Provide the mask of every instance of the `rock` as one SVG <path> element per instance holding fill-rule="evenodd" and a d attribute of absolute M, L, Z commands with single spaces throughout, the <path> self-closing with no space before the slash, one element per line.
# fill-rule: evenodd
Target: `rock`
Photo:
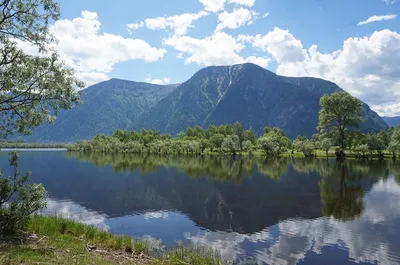
<path fill-rule="evenodd" d="M 89 244 L 91 243 L 87 243 L 86 247 L 87 251 L 92 251 L 96 249 L 96 246 L 94 245 Z"/>

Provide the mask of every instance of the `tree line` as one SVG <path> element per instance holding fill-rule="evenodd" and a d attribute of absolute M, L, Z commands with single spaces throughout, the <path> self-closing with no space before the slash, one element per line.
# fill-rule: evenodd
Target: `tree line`
<path fill-rule="evenodd" d="M 318 150 L 323 151 L 325 156 L 329 156 L 331 150 L 335 148 L 349 151 L 355 156 L 365 158 L 376 156 L 383 157 L 385 152 L 395 158 L 400 154 L 400 127 L 391 129 L 387 131 L 363 133 L 356 129 L 361 122 L 361 102 L 344 91 L 321 97 L 321 108 L 319 120 L 318 132 L 310 138 L 298 136 L 293 142 L 283 130 L 277 127 L 265 127 L 262 135 L 258 138 L 252 129 L 246 129 L 238 122 L 232 125 L 228 124 L 217 126 L 211 125 L 206 128 L 198 126 L 190 127 L 173 137 L 169 134 L 163 134 L 155 130 L 128 131 L 116 130 L 110 137 L 100 133 L 91 140 L 85 140 L 68 146 L 68 150 L 81 151 L 136 153 L 167 154 L 227 154 L 232 155 L 261 153 L 269 157 L 277 157 L 283 154 L 294 154 L 299 151 L 306 157 L 314 157 L 318 155 Z"/>

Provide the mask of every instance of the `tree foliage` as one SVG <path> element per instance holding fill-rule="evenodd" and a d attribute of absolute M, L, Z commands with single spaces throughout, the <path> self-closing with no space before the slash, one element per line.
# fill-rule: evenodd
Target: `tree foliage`
<path fill-rule="evenodd" d="M 75 78 L 73 70 L 66 67 L 56 52 L 50 48 L 55 41 L 49 30 L 49 21 L 59 19 L 60 13 L 58 4 L 51 0 L 2 0 L 0 4 L 0 94 L 0 136 L 5 137 L 15 132 L 26 134 L 45 121 L 52 122 L 60 109 L 68 109 L 80 102 L 80 96 L 76 89 L 84 86 L 81 82 Z M 35 51 L 36 55 L 27 54 L 19 47 L 23 46 L 29 46 Z"/>
<path fill-rule="evenodd" d="M 18 170 L 19 166 L 19 155 L 15 152 L 11 152 L 9 155 L 9 160 L 10 164 L 13 168 L 13 176 L 4 177 L 2 173 L 0 175 L 0 231 L 2 235 L 12 235 L 20 231 L 25 228 L 25 225 L 31 214 L 46 207 L 46 200 L 47 194 L 44 188 L 41 184 L 27 184 L 31 173 L 27 173 L 22 176 Z"/>
<path fill-rule="evenodd" d="M 320 100 L 321 109 L 319 113 L 319 125 L 318 129 L 322 132 L 326 133 L 330 133 L 338 136 L 340 140 L 340 145 L 343 150 L 345 147 L 345 138 L 346 130 L 359 126 L 361 120 L 362 104 L 360 100 L 352 96 L 346 92 L 337 92 L 330 95 L 323 96 Z"/>
<path fill-rule="evenodd" d="M 286 136 L 285 132 L 280 129 L 275 127 L 276 128 L 265 127 L 264 131 L 264 135 L 258 139 L 258 143 L 261 148 L 265 153 L 268 156 L 280 156 L 283 152 L 287 151 L 290 146 L 291 146 L 291 142 L 289 138 Z"/>

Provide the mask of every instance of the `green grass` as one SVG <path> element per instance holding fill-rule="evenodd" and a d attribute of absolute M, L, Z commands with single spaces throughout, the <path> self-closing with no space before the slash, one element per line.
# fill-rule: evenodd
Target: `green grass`
<path fill-rule="evenodd" d="M 202 247 L 186 247 L 182 246 L 177 248 L 164 255 L 155 264 L 172 264 L 176 265 L 180 264 L 203 265 L 222 265 L 222 259 L 219 253 L 215 251 Z"/>
<path fill-rule="evenodd" d="M 180 247 L 164 253 L 157 257 L 150 257 L 151 253 L 150 246 L 146 241 L 140 240 L 134 240 L 130 237 L 125 235 L 115 235 L 97 228 L 70 220 L 57 217 L 33 216 L 29 222 L 27 227 L 27 231 L 38 236 L 38 239 L 31 241 L 26 240 L 21 244 L 19 240 L 15 241 L 0 242 L 0 264 L 97 264 L 101 265 L 106 264 L 143 264 L 182 264 L 205 265 L 222 264 L 219 254 L 211 250 L 192 247 Z M 100 250 L 103 252 L 87 251 L 87 246 L 96 246 L 96 250 Z"/>
<path fill-rule="evenodd" d="M 0 142 L 0 148 L 17 148 L 22 149 L 41 148 L 67 148 L 68 146 L 67 144 L 59 143 L 30 143 L 12 142 Z"/>

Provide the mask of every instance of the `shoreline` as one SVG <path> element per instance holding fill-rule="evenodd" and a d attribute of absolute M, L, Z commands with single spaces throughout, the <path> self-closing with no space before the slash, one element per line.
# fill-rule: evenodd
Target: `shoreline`
<path fill-rule="evenodd" d="M 55 216 L 49 216 L 33 215 L 27 225 L 27 231 L 13 238 L 3 239 L 0 240 L 0 264 L 36 264 L 40 263 L 57 264 L 61 264 L 67 260 L 76 262 L 74 264 L 107 264 L 152 264 L 156 265 L 167 264 L 188 264 L 221 265 L 225 264 L 218 252 L 208 249 L 191 245 L 187 246 L 180 246 L 161 253 L 151 249 L 149 242 L 141 239 L 134 239 L 129 236 L 123 235 L 117 235 L 93 226 L 87 225 L 68 219 Z"/>
<path fill-rule="evenodd" d="M 142 152 L 122 152 L 116 151 L 112 152 L 108 151 L 100 151 L 94 150 L 86 151 L 76 150 L 68 148 L 68 144 L 64 144 L 65 147 L 4 147 L 0 148 L 0 152 L 11 152 L 9 151 L 26 152 L 30 151 L 33 152 L 39 152 L 52 151 L 56 152 L 87 153 L 100 153 L 98 154 L 106 153 L 110 154 L 133 155 L 166 155 L 189 156 L 204 156 L 227 157 L 260 157 L 271 158 L 288 157 L 299 158 L 312 159 L 319 158 L 317 159 L 326 158 L 336 158 L 335 151 L 332 150 L 328 152 L 328 157 L 325 151 L 321 150 L 315 150 L 315 156 L 311 157 L 307 157 L 301 152 L 296 151 L 293 153 L 290 151 L 282 153 L 280 156 L 268 156 L 260 150 L 258 150 L 251 152 L 241 152 L 235 155 L 219 153 L 217 152 L 205 152 L 201 154 L 192 153 L 190 154 L 164 153 Z M 360 155 L 355 153 L 351 150 L 347 150 L 345 159 L 373 160 L 386 159 L 393 159 L 393 155 L 389 153 L 383 153 L 383 157 L 376 154 L 368 154 L 367 157 L 360 157 Z"/>

